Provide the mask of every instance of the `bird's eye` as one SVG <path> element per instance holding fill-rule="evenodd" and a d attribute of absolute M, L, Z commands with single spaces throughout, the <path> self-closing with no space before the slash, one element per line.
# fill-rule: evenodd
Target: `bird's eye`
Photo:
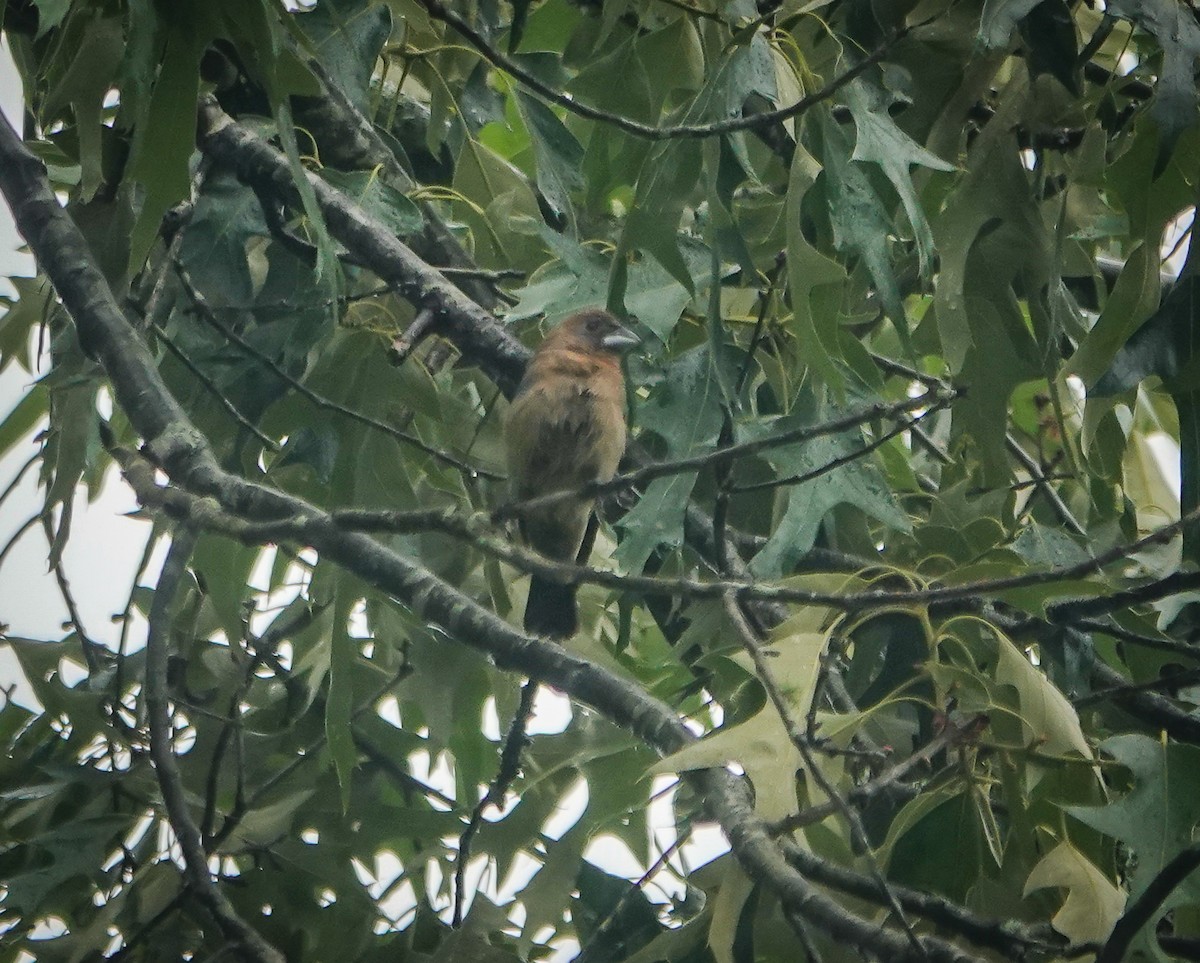
<path fill-rule="evenodd" d="M 588 332 L 598 332 L 601 326 L 601 319 L 598 317 L 593 317 L 588 320 L 586 325 Z"/>

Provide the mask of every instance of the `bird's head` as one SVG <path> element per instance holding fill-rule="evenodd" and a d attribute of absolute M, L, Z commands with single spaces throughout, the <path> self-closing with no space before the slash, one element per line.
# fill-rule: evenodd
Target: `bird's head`
<path fill-rule="evenodd" d="M 578 312 L 566 318 L 548 335 L 546 340 L 591 352 L 619 354 L 640 343 L 640 339 L 631 331 L 620 323 L 615 316 L 603 309 L 593 308 Z"/>

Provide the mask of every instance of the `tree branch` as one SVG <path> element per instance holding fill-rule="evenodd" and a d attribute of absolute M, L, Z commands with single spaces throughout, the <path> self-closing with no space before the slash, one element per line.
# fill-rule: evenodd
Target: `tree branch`
<path fill-rule="evenodd" d="M 180 263 L 176 262 L 176 272 L 189 298 L 197 308 L 197 313 L 212 327 L 316 407 L 334 412 L 387 435 L 463 472 L 472 477 L 503 478 L 494 472 L 468 464 L 447 452 L 430 445 L 413 435 L 379 420 L 325 398 L 288 373 L 272 359 L 219 319 L 203 294 L 196 288 L 187 272 Z"/>
<path fill-rule="evenodd" d="M 1096 958 L 1095 963 L 1119 963 L 1126 958 L 1126 953 L 1138 931 L 1151 920 L 1170 896 L 1200 865 L 1200 843 L 1194 843 L 1181 851 L 1163 867 L 1139 897 L 1116 922 L 1107 942 Z"/>
<path fill-rule="evenodd" d="M 865 855 L 871 876 L 883 901 L 890 909 L 899 923 L 910 945 L 919 958 L 927 958 L 927 954 L 878 865 L 860 817 L 824 773 L 810 746 L 808 735 L 795 719 L 763 651 L 760 640 L 743 613 L 735 594 L 727 593 L 723 599 L 725 611 L 754 665 L 756 674 L 784 727 L 790 741 L 802 757 L 805 769 L 833 807 L 847 821 L 854 846 Z"/>
<path fill-rule="evenodd" d="M 455 862 L 454 891 L 455 895 L 452 924 L 456 928 L 463 923 L 466 898 L 466 872 L 470 858 L 472 840 L 482 822 L 483 815 L 489 805 L 503 808 L 505 795 L 520 772 L 520 756 L 529 741 L 527 730 L 538 685 L 527 679 L 522 685 L 519 704 L 501 747 L 499 767 L 493 781 L 475 807 L 459 839 L 459 847 Z"/>
<path fill-rule="evenodd" d="M 890 418 L 926 406 L 944 408 L 958 396 L 956 389 L 946 389 L 892 403 L 878 403 L 840 417 L 814 425 L 806 425 L 760 438 L 716 448 L 711 451 L 668 461 L 651 463 L 603 482 L 594 482 L 577 489 L 551 492 L 537 497 L 502 505 L 492 513 L 497 520 L 517 516 L 525 511 L 570 499 L 601 497 L 657 479 L 756 454 L 760 452 L 844 431 L 881 418 Z M 795 478 L 771 482 L 779 485 L 796 483 Z M 837 466 L 840 462 L 833 462 L 820 472 Z M 734 491 L 751 490 L 740 487 Z"/>
<path fill-rule="evenodd" d="M 238 478 L 220 469 L 208 444 L 164 386 L 151 357 L 120 310 L 75 224 L 62 210 L 47 183 L 44 166 L 31 155 L 4 118 L 0 117 L 0 186 L 11 207 L 18 226 L 70 312 L 85 350 L 99 360 L 109 377 L 116 400 L 169 476 L 232 511 L 276 520 L 295 515 L 309 520 L 317 553 L 409 607 L 418 617 L 440 625 L 451 637 L 484 653 L 499 665 L 551 683 L 626 728 L 663 754 L 673 753 L 696 738 L 668 706 L 632 683 L 547 641 L 522 634 L 409 559 L 361 535 L 341 530 L 328 514 L 298 498 Z M 754 816 L 747 789 L 739 778 L 719 768 L 690 776 L 702 792 L 708 811 L 723 826 L 736 856 L 749 873 L 777 892 L 785 905 L 832 935 L 898 963 L 915 958 L 905 937 L 857 916 L 817 891 L 786 862 L 761 820 Z M 925 937 L 920 941 L 929 958 L 941 963 L 966 963 L 973 958 L 940 939 Z M 462 297 L 450 291 L 439 296 Z M 198 834 L 190 842 L 198 848 Z"/>
<path fill-rule="evenodd" d="M 168 819 L 183 852 L 185 879 L 215 919 L 225 939 L 241 948 L 261 963 L 284 963 L 284 957 L 238 915 L 224 894 L 215 884 L 210 872 L 199 829 L 191 816 L 182 779 L 174 755 L 167 687 L 167 671 L 172 606 L 195 543 L 195 533 L 186 529 L 177 532 L 166 557 L 148 618 L 145 695 L 150 731 L 150 750 Z"/>
<path fill-rule="evenodd" d="M 827 100 L 886 56 L 897 43 L 919 25 L 901 27 L 861 60 L 824 86 L 785 108 L 704 124 L 657 127 L 578 102 L 569 95 L 552 88 L 493 47 L 467 20 L 450 10 L 439 0 L 417 0 L 427 13 L 450 26 L 495 67 L 509 74 L 538 96 L 579 116 L 611 125 L 638 138 L 653 141 L 684 138 L 699 139 L 724 135 L 740 131 L 764 128 L 796 117 Z"/>

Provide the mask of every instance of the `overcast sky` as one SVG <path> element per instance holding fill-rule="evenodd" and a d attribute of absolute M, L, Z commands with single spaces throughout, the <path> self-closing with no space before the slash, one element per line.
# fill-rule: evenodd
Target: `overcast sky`
<path fill-rule="evenodd" d="M 111 617 L 124 606 L 145 539 L 146 523 L 121 517 L 137 506 L 127 489 L 110 479 L 99 499 L 89 506 L 83 497 L 77 499 L 71 537 L 64 556 L 64 566 L 88 634 L 97 641 L 115 644 L 120 629 Z M 35 527 L 9 552 L 0 571 L 0 623 L 6 623 L 8 635 L 56 641 L 63 636 L 62 622 L 67 615 L 53 575 L 47 571 L 47 545 L 40 527 Z M 0 508 L 0 547 L 40 508 L 43 496 L 37 485 L 37 472 L 34 468 Z M 22 244 L 6 204 L 0 198 L 0 292 L 12 294 L 9 276 L 30 276 L 33 272 L 32 258 L 18 250 Z M 21 87 L 6 46 L 0 45 L 0 109 L 14 126 L 20 128 Z M 0 417 L 7 416 L 36 377 L 14 362 L 0 376 Z M 17 682 L 16 700 L 29 706 L 35 704 L 10 649 L 0 646 L 0 685 L 6 688 Z M 0 460 L 0 492 L 5 489 L 36 449 L 31 435 Z"/>

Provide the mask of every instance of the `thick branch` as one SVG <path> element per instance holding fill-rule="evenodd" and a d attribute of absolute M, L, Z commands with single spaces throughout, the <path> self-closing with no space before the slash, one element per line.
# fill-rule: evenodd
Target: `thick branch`
<path fill-rule="evenodd" d="M 104 279 L 93 264 L 85 242 L 48 187 L 44 167 L 27 150 L 6 120 L 0 118 L 0 184 L 20 229 L 73 317 L 82 343 L 105 367 L 116 399 L 169 475 L 192 490 L 213 497 L 227 510 L 272 520 L 295 516 L 310 519 L 314 547 L 323 556 L 409 607 L 417 616 L 439 625 L 452 637 L 484 653 L 500 665 L 549 682 L 639 736 L 661 753 L 672 753 L 695 739 L 670 708 L 636 685 L 545 640 L 522 634 L 412 561 L 362 535 L 342 531 L 326 513 L 300 499 L 242 480 L 220 469 L 204 437 L 194 427 L 164 385 L 149 355 L 118 307 Z M 722 824 L 737 857 L 749 873 L 777 892 L 786 907 L 838 938 L 887 959 L 902 961 L 915 958 L 905 937 L 852 914 L 819 892 L 787 863 L 762 821 L 755 817 L 745 783 L 721 768 L 694 775 L 710 813 Z M 929 960 L 964 963 L 972 958 L 941 940 L 926 936 L 921 941 Z M 457 292 L 440 291 L 440 297 L 461 298 Z"/>
<path fill-rule="evenodd" d="M 356 204 L 311 173 L 308 178 L 332 236 L 352 251 L 360 262 L 417 306 L 429 308 L 435 313 L 435 329 L 455 343 L 468 362 L 476 364 L 510 396 L 519 381 L 530 352 L 501 326 L 491 314 L 478 305 Z M 287 161 L 266 142 L 234 122 L 211 100 L 201 106 L 199 143 L 203 153 L 232 170 L 246 183 L 267 185 L 279 195 L 290 199 L 298 196 Z"/>

